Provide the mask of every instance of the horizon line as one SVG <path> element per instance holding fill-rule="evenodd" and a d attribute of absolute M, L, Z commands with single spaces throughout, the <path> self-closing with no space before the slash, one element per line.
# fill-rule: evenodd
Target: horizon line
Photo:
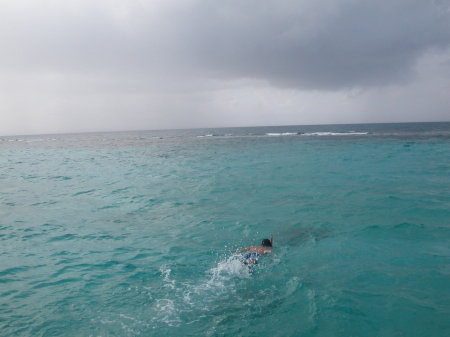
<path fill-rule="evenodd" d="M 0 137 L 9 137 L 32 136 L 61 135 L 68 135 L 106 133 L 114 133 L 137 132 L 166 131 L 194 130 L 209 129 L 243 128 L 279 127 L 308 126 L 322 126 L 345 125 L 366 125 L 389 124 L 405 124 L 434 123 L 450 123 L 450 119 L 446 121 L 424 121 L 394 122 L 379 122 L 357 123 L 325 123 L 303 124 L 290 124 L 268 125 L 255 125 L 233 126 L 190 127 L 186 128 L 169 128 L 147 129 L 135 129 L 121 130 L 85 131 L 63 132 L 40 133 L 18 134 L 0 135 Z"/>

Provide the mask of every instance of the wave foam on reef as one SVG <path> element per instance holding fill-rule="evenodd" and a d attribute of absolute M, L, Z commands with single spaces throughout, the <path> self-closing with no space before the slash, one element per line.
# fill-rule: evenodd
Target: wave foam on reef
<path fill-rule="evenodd" d="M 367 132 L 355 132 L 349 131 L 351 132 L 318 132 L 304 133 L 300 135 L 305 136 L 347 136 L 362 135 L 366 135 L 369 133 Z"/>
<path fill-rule="evenodd" d="M 269 132 L 262 134 L 244 134 L 240 135 L 226 134 L 212 134 L 198 135 L 195 137 L 199 138 L 222 137 L 259 137 L 263 136 L 270 137 L 295 136 L 359 136 L 368 135 L 370 132 L 363 132 L 350 131 L 346 132 L 305 132 L 307 133 L 299 132 Z"/>
<path fill-rule="evenodd" d="M 212 137 L 215 135 L 211 134 L 207 134 L 203 135 L 198 135 L 197 137 L 199 138 L 208 137 Z"/>
<path fill-rule="evenodd" d="M 52 142 L 58 140 L 55 138 L 13 138 L 0 138 L 0 142 L 23 142 L 27 143 L 42 142 Z"/>
<path fill-rule="evenodd" d="M 284 132 L 282 133 L 266 133 L 267 136 L 287 136 L 298 135 L 299 133 L 288 132 Z"/>
<path fill-rule="evenodd" d="M 217 137 L 230 137 L 234 136 L 234 135 L 230 133 L 227 133 L 223 134 L 210 134 L 198 135 L 195 137 L 200 138 Z"/>

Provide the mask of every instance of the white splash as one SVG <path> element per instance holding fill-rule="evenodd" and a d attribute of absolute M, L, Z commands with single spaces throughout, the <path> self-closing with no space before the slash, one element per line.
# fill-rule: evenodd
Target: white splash
<path fill-rule="evenodd" d="M 224 287 L 224 282 L 236 277 L 239 278 L 248 278 L 251 276 L 250 269 L 248 266 L 242 263 L 237 255 L 233 255 L 219 262 L 218 262 L 217 266 L 213 268 L 209 271 L 211 276 L 207 283 L 209 286 Z"/>
<path fill-rule="evenodd" d="M 163 277 L 164 284 L 164 288 L 165 287 L 172 289 L 175 289 L 175 280 L 173 280 L 170 278 L 171 270 L 167 265 L 163 265 L 160 267 L 160 271 Z"/>

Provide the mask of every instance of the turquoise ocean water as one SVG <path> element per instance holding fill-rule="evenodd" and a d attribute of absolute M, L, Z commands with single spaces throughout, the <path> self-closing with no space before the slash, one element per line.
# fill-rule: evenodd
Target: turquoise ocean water
<path fill-rule="evenodd" d="M 450 123 L 397 124 L 267 127 L 5 137 L 0 138 L 0 336 L 346 336 L 450 336 Z M 275 251 L 250 269 L 231 257 L 237 248 L 257 244 L 271 233 L 274 237 Z"/>

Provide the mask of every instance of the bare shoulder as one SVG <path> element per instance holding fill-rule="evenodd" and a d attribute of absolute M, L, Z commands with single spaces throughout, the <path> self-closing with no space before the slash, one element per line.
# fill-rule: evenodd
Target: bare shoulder
<path fill-rule="evenodd" d="M 251 247 L 247 247 L 246 250 L 249 252 L 258 252 L 258 248 L 260 247 L 257 246 L 249 246 Z"/>
<path fill-rule="evenodd" d="M 254 252 L 260 254 L 265 254 L 270 253 L 272 252 L 272 248 L 270 247 L 256 246 L 252 246 L 247 248 L 247 251 L 252 252 Z"/>

